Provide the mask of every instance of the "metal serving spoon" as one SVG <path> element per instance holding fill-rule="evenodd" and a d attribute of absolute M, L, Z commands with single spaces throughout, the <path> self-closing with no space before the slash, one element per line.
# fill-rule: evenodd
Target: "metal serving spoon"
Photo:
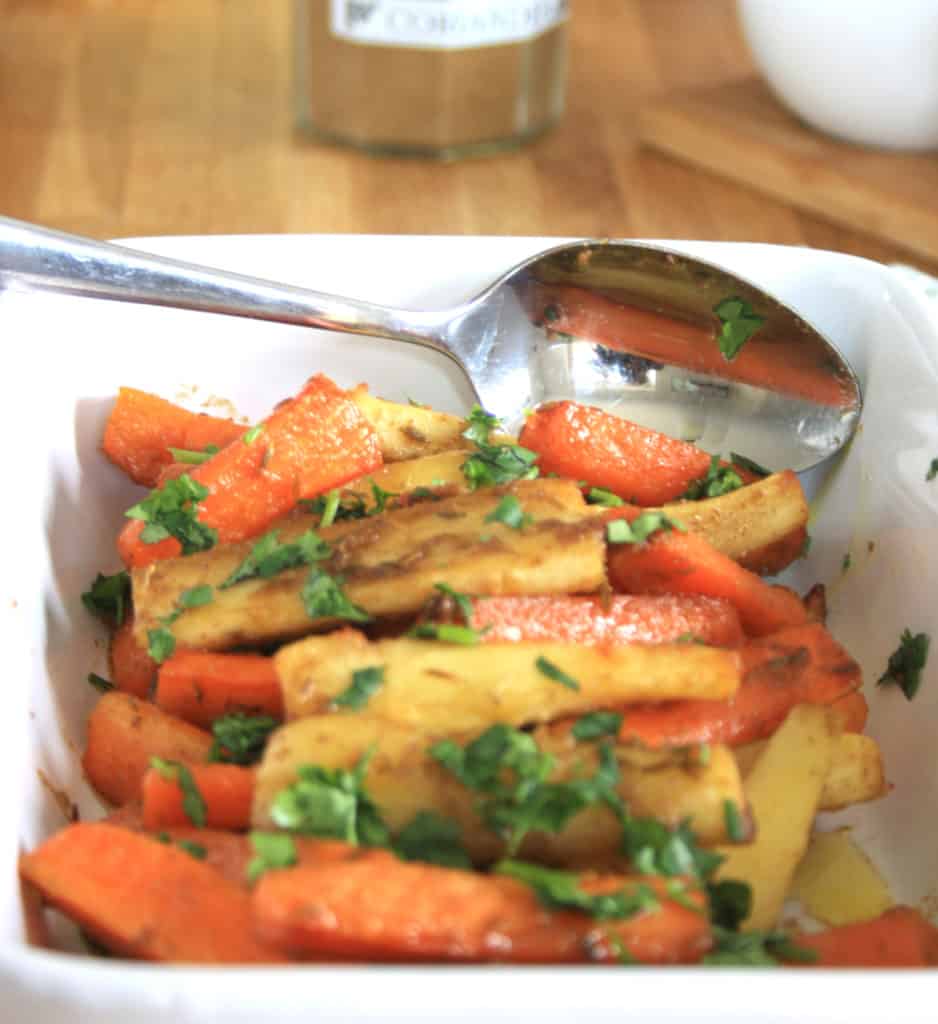
<path fill-rule="evenodd" d="M 807 469 L 836 452 L 851 436 L 859 420 L 862 399 L 855 374 L 836 348 L 797 314 L 754 285 L 709 263 L 648 244 L 590 240 L 559 246 L 517 264 L 471 300 L 453 309 L 434 311 L 399 310 L 182 262 L 0 218 L 0 289 L 16 287 L 248 317 L 419 344 L 449 355 L 464 370 L 482 405 L 512 429 L 520 424 L 525 410 L 544 401 L 568 398 L 598 405 L 673 436 L 694 440 L 713 454 L 740 453 L 771 468 Z"/>

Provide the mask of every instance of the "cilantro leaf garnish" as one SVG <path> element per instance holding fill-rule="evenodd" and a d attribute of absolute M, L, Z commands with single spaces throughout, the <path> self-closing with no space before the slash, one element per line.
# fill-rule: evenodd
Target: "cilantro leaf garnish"
<path fill-rule="evenodd" d="M 176 783 L 182 794 L 182 804 L 184 812 L 192 824 L 198 827 L 204 827 L 207 819 L 207 809 L 205 801 L 200 792 L 188 767 L 178 762 L 157 757 L 150 757 L 150 765 L 162 778 Z"/>
<path fill-rule="evenodd" d="M 508 494 L 504 496 L 492 512 L 485 517 L 485 522 L 499 522 L 513 529 L 522 530 L 533 521 L 533 517 L 523 511 L 522 505 L 516 496 Z"/>
<path fill-rule="evenodd" d="M 207 461 L 221 450 L 215 445 L 209 444 L 202 450 L 192 450 L 169 447 L 168 450 L 172 456 L 174 461 L 178 463 L 194 465 L 199 465 Z"/>
<path fill-rule="evenodd" d="M 312 514 L 320 517 L 319 527 L 324 527 L 338 521 L 364 519 L 368 514 L 366 501 L 361 495 L 353 492 L 341 492 L 334 490 L 313 499 L 302 499 L 298 504 Z M 338 495 L 338 504 L 332 512 L 330 507 L 336 495 Z M 327 514 L 332 516 L 327 522 Z"/>
<path fill-rule="evenodd" d="M 712 966 L 752 966 L 756 967 L 777 966 L 785 962 L 814 962 L 817 958 L 817 952 L 811 949 L 797 946 L 786 933 L 779 931 L 759 931 L 737 932 L 714 925 L 713 931 L 716 942 L 712 951 L 704 956 L 701 963 Z"/>
<path fill-rule="evenodd" d="M 117 626 L 123 624 L 131 599 L 131 585 L 129 573 L 125 570 L 112 575 L 98 574 L 88 590 L 81 595 L 81 599 L 86 609 L 94 615 Z"/>
<path fill-rule="evenodd" d="M 904 629 L 901 635 L 899 647 L 889 656 L 886 670 L 877 681 L 877 686 L 896 685 L 901 689 L 907 700 L 912 700 L 916 695 L 921 683 L 921 675 L 927 661 L 930 643 L 930 636 L 924 633 L 912 634 L 909 629 Z"/>
<path fill-rule="evenodd" d="M 687 876 L 701 882 L 709 877 L 722 861 L 723 857 L 699 846 L 687 820 L 672 830 L 654 818 L 633 818 L 627 815 L 623 821 L 622 849 L 640 874 L 669 876 Z"/>
<path fill-rule="evenodd" d="M 236 712 L 216 719 L 212 725 L 212 732 L 214 740 L 209 756 L 209 761 L 247 765 L 255 764 L 260 759 L 270 735 L 279 723 L 277 719 L 266 715 L 252 715 Z"/>
<path fill-rule="evenodd" d="M 161 664 L 174 653 L 176 642 L 170 627 L 186 610 L 203 606 L 213 600 L 214 592 L 211 585 L 203 584 L 187 589 L 181 593 L 171 613 L 159 620 L 160 624 L 158 627 L 148 630 L 148 653 L 155 662 Z"/>
<path fill-rule="evenodd" d="M 404 860 L 426 862 L 453 868 L 472 869 L 472 863 L 461 841 L 461 829 L 457 822 L 430 811 L 423 810 L 418 812 L 412 820 L 399 832 L 394 841 L 395 852 Z"/>
<path fill-rule="evenodd" d="M 734 801 L 727 799 L 723 803 L 724 818 L 726 831 L 728 838 L 733 842 L 741 842 L 745 840 L 746 836 L 746 830 L 738 807 Z"/>
<path fill-rule="evenodd" d="M 324 497 L 324 503 L 319 525 L 322 528 L 332 525 L 336 518 L 340 503 L 340 491 L 337 489 L 332 489 Z"/>
<path fill-rule="evenodd" d="M 588 741 L 609 736 L 617 736 L 624 716 L 620 712 L 596 711 L 587 714 L 580 717 L 571 729 L 571 734 L 577 741 Z"/>
<path fill-rule="evenodd" d="M 115 689 L 114 683 L 103 677 L 93 672 L 88 674 L 87 678 L 87 682 L 97 690 L 102 693 L 110 692 Z"/>
<path fill-rule="evenodd" d="M 933 480 L 938 476 L 938 457 L 931 460 L 925 479 L 927 483 Z"/>
<path fill-rule="evenodd" d="M 159 665 L 174 654 L 176 642 L 171 630 L 164 626 L 160 626 L 149 630 L 147 634 L 148 644 L 147 648 L 150 658 Z"/>
<path fill-rule="evenodd" d="M 418 623 L 407 632 L 406 636 L 419 639 L 431 639 L 446 643 L 467 646 L 473 646 L 479 643 L 483 633 L 470 627 L 447 623 Z"/>
<path fill-rule="evenodd" d="M 771 471 L 753 460 L 736 452 L 731 452 L 730 457 L 731 463 L 758 476 L 765 477 L 771 475 Z"/>
<path fill-rule="evenodd" d="M 467 427 L 462 433 L 463 437 L 477 445 L 482 446 L 488 445 L 491 432 L 499 427 L 499 422 L 496 417 L 486 412 L 478 405 L 474 405 L 467 420 Z"/>
<path fill-rule="evenodd" d="M 535 662 L 535 666 L 539 672 L 551 680 L 559 683 L 569 689 L 576 691 L 580 691 L 580 686 L 576 679 L 572 677 L 548 659 L 540 655 Z"/>
<path fill-rule="evenodd" d="M 434 586 L 436 590 L 452 600 L 462 617 L 464 622 L 467 626 L 471 623 L 473 615 L 473 604 L 472 599 L 469 595 L 457 591 L 446 583 L 436 583 Z"/>
<path fill-rule="evenodd" d="M 331 701 L 331 707 L 358 710 L 365 706 L 373 694 L 384 684 L 384 666 L 370 666 L 353 671 L 351 683 Z"/>
<path fill-rule="evenodd" d="M 721 352 L 727 361 L 735 359 L 743 346 L 759 329 L 765 323 L 765 318 L 757 314 L 747 302 L 737 295 L 723 300 L 713 307 L 713 311 L 720 321 L 721 327 L 717 340 Z"/>
<path fill-rule="evenodd" d="M 392 492 L 384 490 L 372 480 L 371 485 L 372 496 L 374 501 L 374 507 L 366 513 L 370 516 L 378 515 L 384 513 L 390 501 L 398 496 L 397 492 Z"/>
<path fill-rule="evenodd" d="M 619 779 L 619 770 L 611 747 L 603 743 L 599 751 L 599 765 L 594 776 L 563 782 L 548 782 L 556 763 L 553 756 L 540 750 L 534 738 L 523 731 L 500 724 L 491 727 L 463 748 L 453 739 L 444 739 L 430 747 L 428 753 L 468 788 L 478 793 L 477 811 L 484 822 L 506 840 L 509 855 L 515 854 L 528 831 L 559 832 L 572 816 L 588 806 L 603 802 L 619 813 L 623 810 L 615 788 Z"/>
<path fill-rule="evenodd" d="M 657 896 L 646 883 L 638 882 L 627 885 L 616 891 L 598 894 L 587 893 L 580 888 L 580 876 L 575 873 L 546 868 L 542 866 L 505 858 L 492 868 L 495 873 L 515 878 L 532 887 L 543 906 L 556 909 L 576 909 L 598 919 L 621 919 L 633 917 L 642 912 L 656 910 L 660 906 Z"/>
<path fill-rule="evenodd" d="M 145 525 L 140 535 L 143 542 L 151 545 L 172 536 L 180 542 L 183 555 L 209 549 L 217 543 L 218 535 L 216 530 L 200 522 L 198 518 L 198 502 L 209 495 L 208 489 L 184 473 L 150 493 L 147 498 L 127 510 L 126 517 L 143 521 Z"/>
<path fill-rule="evenodd" d="M 297 768 L 297 781 L 278 793 L 271 806 L 270 815 L 275 824 L 284 829 L 302 834 L 343 840 L 356 845 L 373 846 L 389 846 L 390 834 L 377 808 L 364 788 L 364 780 L 369 762 L 375 750 L 373 746 L 360 759 L 353 770 L 336 769 L 315 765 L 303 765 Z"/>
<path fill-rule="evenodd" d="M 657 532 L 665 532 L 671 530 L 686 532 L 686 527 L 679 521 L 662 512 L 654 511 L 646 511 L 638 515 L 631 523 L 624 519 L 616 519 L 609 521 L 606 525 L 606 537 L 608 542 L 612 544 L 620 544 L 624 543 L 637 544 L 644 542 L 648 537 Z"/>
<path fill-rule="evenodd" d="M 490 442 L 491 432 L 499 427 L 499 420 L 475 405 L 468 419 L 468 425 L 462 435 L 475 444 L 477 449 L 460 467 L 472 491 L 479 487 L 509 483 L 518 479 L 533 479 L 539 474 L 536 464 L 538 454 L 514 443 L 494 444 Z"/>
<path fill-rule="evenodd" d="M 372 616 L 351 602 L 342 588 L 342 578 L 332 576 L 317 566 L 313 566 L 302 588 L 300 596 L 307 614 L 312 618 L 338 618 L 356 622 L 369 622 Z"/>
<path fill-rule="evenodd" d="M 253 884 L 267 871 L 287 868 L 297 864 L 298 855 L 294 838 L 290 834 L 256 831 L 251 831 L 249 838 L 255 855 L 248 865 L 246 873 L 248 882 Z"/>
<path fill-rule="evenodd" d="M 280 543 L 278 530 L 273 530 L 261 537 L 253 546 L 249 554 L 218 588 L 225 589 L 245 580 L 256 578 L 270 578 L 286 570 L 314 563 L 329 557 L 330 547 L 313 529 L 309 529 L 293 541 Z"/>
<path fill-rule="evenodd" d="M 620 507 L 625 504 L 624 500 L 607 489 L 596 487 L 591 487 L 586 496 L 587 503 L 608 507 Z"/>
<path fill-rule="evenodd" d="M 205 847 L 190 840 L 184 839 L 179 839 L 174 842 L 172 838 L 168 832 L 162 831 L 157 833 L 154 837 L 158 842 L 168 845 L 175 845 L 194 858 L 198 860 L 205 860 L 207 855 L 207 851 Z"/>
<path fill-rule="evenodd" d="M 752 895 L 751 888 L 747 883 L 732 879 L 726 879 L 715 882 L 711 881 L 706 886 L 710 916 L 714 925 L 730 930 L 737 930 L 743 921 L 749 916 L 752 906 Z"/>
<path fill-rule="evenodd" d="M 711 458 L 710 466 L 703 477 L 691 481 L 681 497 L 687 500 L 700 500 L 704 498 L 714 498 L 731 492 L 743 486 L 743 481 L 737 472 L 730 466 L 721 466 L 720 456 L 716 455 Z"/>
<path fill-rule="evenodd" d="M 253 444 L 265 429 L 263 424 L 257 424 L 246 431 L 242 439 L 244 444 L 250 445 Z"/>

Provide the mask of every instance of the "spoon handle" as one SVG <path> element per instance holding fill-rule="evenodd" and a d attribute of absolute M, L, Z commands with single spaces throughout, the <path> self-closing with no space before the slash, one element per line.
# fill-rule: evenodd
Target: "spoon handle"
<path fill-rule="evenodd" d="M 187 309 L 319 328 L 360 335 L 375 336 L 424 345 L 452 355 L 442 338 L 446 314 L 403 311 L 158 256 L 121 246 L 68 234 L 0 216 L 0 290 L 16 288 Z"/>

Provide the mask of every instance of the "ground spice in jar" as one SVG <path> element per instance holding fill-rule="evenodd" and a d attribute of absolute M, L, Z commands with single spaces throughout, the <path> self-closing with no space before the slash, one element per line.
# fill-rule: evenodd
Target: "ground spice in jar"
<path fill-rule="evenodd" d="M 449 158 L 495 151 L 517 145 L 545 131 L 558 120 L 563 110 L 566 73 L 566 0 L 296 0 L 296 17 L 298 117 L 302 127 L 317 136 L 378 152 L 412 154 Z"/>

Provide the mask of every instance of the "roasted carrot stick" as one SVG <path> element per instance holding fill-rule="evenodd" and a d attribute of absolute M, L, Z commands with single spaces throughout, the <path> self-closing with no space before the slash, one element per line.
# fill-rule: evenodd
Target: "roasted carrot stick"
<path fill-rule="evenodd" d="M 483 875 L 424 864 L 402 862 L 382 850 L 342 862 L 266 873 L 255 888 L 253 901 L 256 935 L 281 952 L 308 958 L 326 954 L 386 960 L 510 961 L 520 963 L 550 963 L 618 960 L 614 947 L 647 964 L 695 962 L 710 944 L 709 923 L 698 892 L 689 897 L 696 910 L 669 899 L 660 880 L 606 876 L 579 883 L 584 891 L 605 893 L 644 885 L 657 899 L 657 905 L 626 918 L 599 921 L 580 911 L 547 910 L 531 888 L 514 878 Z"/>
<path fill-rule="evenodd" d="M 46 901 L 57 907 L 115 953 L 153 961 L 220 963 L 276 962 L 282 958 L 256 941 L 251 925 L 250 896 L 246 891 L 182 849 L 112 825 L 84 823 L 67 827 L 20 861 L 20 874 L 39 889 Z"/>
<path fill-rule="evenodd" d="M 595 407 L 564 401 L 544 404 L 527 418 L 520 436 L 520 444 L 538 453 L 541 473 L 552 472 L 610 490 L 633 504 L 647 506 L 665 503 L 681 496 L 691 481 L 705 475 L 710 464 L 710 456 L 694 445 L 671 438 Z"/>
<path fill-rule="evenodd" d="M 800 934 L 793 939 L 797 946 L 813 949 L 817 954 L 817 960 L 803 966 L 830 967 L 933 967 L 938 965 L 938 929 L 927 921 L 917 910 L 903 906 L 896 906 L 873 920 L 828 929 L 814 934 Z"/>
<path fill-rule="evenodd" d="M 186 762 L 206 762 L 214 740 L 210 734 L 186 722 L 168 715 L 151 704 L 115 691 L 100 697 L 89 719 L 87 729 L 87 744 L 82 763 L 86 776 L 99 795 L 116 805 L 139 797 L 144 776 L 153 757 Z"/>
<path fill-rule="evenodd" d="M 470 625 L 481 633 L 483 642 L 551 642 L 606 646 L 634 643 L 652 644 L 674 642 L 686 636 L 714 646 L 739 646 L 744 639 L 738 615 L 732 605 L 722 599 L 688 595 L 613 595 L 606 599 L 587 596 L 554 596 L 477 598 L 474 602 Z"/>
<path fill-rule="evenodd" d="M 179 651 L 159 667 L 155 697 L 157 705 L 167 712 L 200 726 L 209 727 L 217 719 L 229 713 L 263 714 L 282 719 L 283 709 L 280 685 L 271 658 L 255 654 L 222 654 L 209 652 Z"/>
<path fill-rule="evenodd" d="M 861 691 L 857 690 L 839 699 L 832 704 L 832 709 L 838 713 L 841 726 L 844 732 L 862 733 L 866 727 L 869 711 L 869 705 Z"/>
<path fill-rule="evenodd" d="M 134 634 L 134 625 L 132 616 L 128 616 L 112 635 L 110 643 L 109 654 L 111 680 L 118 690 L 143 699 L 147 698 L 156 675 L 157 665 L 150 657 L 148 653 L 137 641 Z"/>
<path fill-rule="evenodd" d="M 737 609 L 744 629 L 749 635 L 760 636 L 807 622 L 807 612 L 797 595 L 783 587 L 771 585 L 714 548 L 699 535 L 674 531 L 654 534 L 646 543 L 609 545 L 607 563 L 610 582 L 616 591 L 640 594 L 700 594 L 729 600 Z"/>
<path fill-rule="evenodd" d="M 529 297 L 530 312 L 537 320 L 543 320 L 546 308 L 551 308 L 550 326 L 553 330 L 594 341 L 656 361 L 686 365 L 690 370 L 757 385 L 770 381 L 775 390 L 825 405 L 844 407 L 850 401 L 850 391 L 845 382 L 833 376 L 829 366 L 811 362 L 817 356 L 806 346 L 789 344 L 786 338 L 773 337 L 761 330 L 748 340 L 733 361 L 726 361 L 717 343 L 715 316 L 712 326 L 679 321 L 652 311 L 640 309 L 574 286 L 543 284 L 535 287 Z"/>
<path fill-rule="evenodd" d="M 680 746 L 701 743 L 721 743 L 737 746 L 771 735 L 796 704 L 807 703 L 842 706 L 846 698 L 860 687 L 862 680 L 860 667 L 820 624 L 813 623 L 781 631 L 751 642 L 742 648 L 743 673 L 740 688 L 732 699 L 717 701 L 685 700 L 658 704 L 632 705 L 626 709 L 619 736 L 625 741 L 637 741 L 649 747 Z M 856 709 L 848 708 L 852 721 L 856 721 Z"/>
<path fill-rule="evenodd" d="M 297 396 L 282 403 L 261 425 L 192 470 L 190 478 L 209 492 L 198 504 L 198 522 L 217 531 L 219 543 L 238 541 L 255 535 L 294 506 L 299 499 L 315 495 L 379 468 L 381 464 L 380 444 L 374 430 L 345 392 L 322 374 L 311 378 Z M 141 537 L 145 523 L 135 519 L 124 528 L 118 542 L 119 553 L 127 566 L 142 566 L 161 559 L 178 555 L 183 548 L 174 536 L 146 544 Z"/>
<path fill-rule="evenodd" d="M 144 828 L 152 830 L 192 824 L 221 829 L 242 830 L 249 828 L 255 780 L 253 770 L 233 764 L 211 763 L 184 765 L 189 785 L 194 787 L 201 809 L 198 813 L 187 809 L 187 785 L 180 780 L 167 777 L 152 766 L 145 774 L 142 786 Z"/>
<path fill-rule="evenodd" d="M 121 387 L 106 425 L 102 446 L 104 454 L 137 483 L 150 488 L 157 486 L 162 470 L 174 461 L 170 448 L 202 452 L 211 445 L 221 449 L 243 435 L 248 428 L 231 420 L 192 412 L 155 395 L 131 387 Z"/>

